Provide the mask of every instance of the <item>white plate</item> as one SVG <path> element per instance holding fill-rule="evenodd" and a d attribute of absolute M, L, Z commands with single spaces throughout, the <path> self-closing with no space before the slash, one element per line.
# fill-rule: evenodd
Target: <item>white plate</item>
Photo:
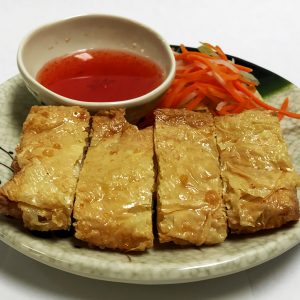
<path fill-rule="evenodd" d="M 300 223 L 266 233 L 249 236 L 228 239 L 222 245 L 200 248 L 156 247 L 146 253 L 128 255 L 116 252 L 89 249 L 82 245 L 78 246 L 78 242 L 72 236 L 64 237 L 59 236 L 43 237 L 38 237 L 27 231 L 14 220 L 4 217 L 0 217 L 0 239 L 15 249 L 32 258 L 53 267 L 83 276 L 98 279 L 122 282 L 146 284 L 159 284 L 188 282 L 202 280 L 229 274 L 247 269 L 271 259 L 283 253 L 300 242 Z M 8 150 L 14 150 L 19 138 L 21 127 L 30 108 L 35 102 L 32 97 L 27 91 L 19 76 L 15 76 L 0 86 L 0 146 Z M 300 170 L 300 138 L 300 121 L 285 118 L 282 122 L 283 132 L 289 146 L 289 150 L 298 171 Z M 288 94 L 292 104 L 290 108 L 294 111 L 299 111 L 300 102 L 296 100 L 300 95 L 300 90 L 293 87 L 271 98 L 274 102 Z M 5 182 L 11 175 L 10 171 L 0 165 L 0 181 Z M 2 152 L 0 156 L 0 162 L 10 164 L 10 157 Z"/>

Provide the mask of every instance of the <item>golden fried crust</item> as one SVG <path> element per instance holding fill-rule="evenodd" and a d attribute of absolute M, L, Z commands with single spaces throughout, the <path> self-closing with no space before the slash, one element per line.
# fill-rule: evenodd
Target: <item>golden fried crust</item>
<path fill-rule="evenodd" d="M 76 198 L 73 215 L 76 220 L 75 225 L 76 232 L 75 236 L 79 239 L 102 248 L 119 249 L 125 251 L 143 250 L 153 246 L 152 221 L 152 195 L 154 187 L 153 142 L 153 130 L 149 128 L 140 131 L 134 126 L 127 123 L 124 117 L 124 110 L 100 111 L 93 119 L 91 143 L 86 156 L 80 175 L 76 193 Z"/>
<path fill-rule="evenodd" d="M 14 218 L 21 219 L 22 217 L 22 212 L 19 208 L 17 202 L 13 202 L 7 199 L 5 195 L 1 194 L 0 194 L 0 214 L 1 214 L 14 217 Z M 0 193 L 1 193 L 1 189 L 0 188 Z"/>
<path fill-rule="evenodd" d="M 227 209 L 229 227 L 232 232 L 241 233 L 254 232 L 259 230 L 279 227 L 290 221 L 299 220 L 299 205 L 296 193 L 296 187 L 300 184 L 299 176 L 294 171 L 288 153 L 286 145 L 283 139 L 277 117 L 272 112 L 253 110 L 236 115 L 220 117 L 215 117 L 218 147 L 220 151 L 221 167 L 221 173 L 224 184 L 224 198 Z"/>
<path fill-rule="evenodd" d="M 192 111 L 181 109 L 157 109 L 154 114 L 155 114 L 155 123 L 162 123 L 169 126 L 188 126 L 192 128 L 198 129 L 204 127 L 204 129 L 208 130 L 212 132 L 213 121 L 212 117 L 210 113 L 196 113 Z"/>
<path fill-rule="evenodd" d="M 155 110 L 155 125 L 154 136 L 155 152 L 158 160 L 157 217 L 157 223 L 159 239 L 162 243 L 171 241 L 178 244 L 214 244 L 222 242 L 226 238 L 227 232 L 226 216 L 221 195 L 222 191 L 218 155 L 214 133 L 213 118 L 209 113 L 201 113 L 184 110 L 166 109 Z"/>
<path fill-rule="evenodd" d="M 75 190 L 80 166 L 88 136 L 89 114 L 86 110 L 79 107 L 45 106 L 33 106 L 24 124 L 20 144 L 16 150 L 16 156 L 13 163 L 15 173 L 12 179 L 0 189 L 1 212 L 5 214 L 22 217 L 25 226 L 30 229 L 43 231 L 50 230 L 68 229 L 71 224 L 70 216 L 72 211 Z"/>

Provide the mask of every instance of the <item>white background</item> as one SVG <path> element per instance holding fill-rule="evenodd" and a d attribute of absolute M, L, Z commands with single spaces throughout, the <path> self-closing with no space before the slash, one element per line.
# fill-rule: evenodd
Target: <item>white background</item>
<path fill-rule="evenodd" d="M 18 73 L 16 62 L 16 54 L 19 42 L 29 31 L 44 23 L 75 15 L 89 13 L 105 13 L 129 17 L 146 24 L 161 33 L 170 44 L 183 43 L 190 46 L 197 46 L 199 41 L 205 41 L 221 46 L 225 52 L 248 60 L 279 74 L 300 87 L 300 0 L 230 0 L 226 1 L 216 0 L 143 0 L 105 1 L 53 0 L 49 1 L 29 0 L 16 1 L 0 0 L 0 83 Z M 253 299 L 257 300 L 280 299 L 299 299 L 300 267 L 300 246 L 296 247 L 279 257 L 258 267 L 234 275 L 202 282 L 179 285 L 157 286 L 141 286 L 104 282 L 83 278 L 50 268 L 32 260 L 13 250 L 0 242 L 0 299 L 28 299 L 32 300 L 55 299 L 165 299 L 179 300 L 200 299 Z"/>

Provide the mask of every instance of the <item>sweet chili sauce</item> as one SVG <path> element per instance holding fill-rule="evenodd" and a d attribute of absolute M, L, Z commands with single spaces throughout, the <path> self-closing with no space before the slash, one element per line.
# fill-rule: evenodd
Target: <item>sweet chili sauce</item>
<path fill-rule="evenodd" d="M 108 102 L 126 100 L 134 98 L 145 94 L 154 89 L 162 83 L 164 76 L 162 69 L 155 63 L 149 59 L 130 52 L 111 50 L 83 50 L 64 56 L 53 59 L 44 65 L 37 75 L 37 81 L 52 91 L 63 96 L 77 100 L 92 102 Z"/>

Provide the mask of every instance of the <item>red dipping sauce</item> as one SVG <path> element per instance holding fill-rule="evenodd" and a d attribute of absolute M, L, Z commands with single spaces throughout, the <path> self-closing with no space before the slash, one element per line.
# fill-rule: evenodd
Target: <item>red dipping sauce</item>
<path fill-rule="evenodd" d="M 107 102 L 127 100 L 141 96 L 149 92 L 154 89 L 162 83 L 164 76 L 162 69 L 154 62 L 144 57 L 130 52 L 126 52 L 107 49 L 108 50 L 88 50 L 80 51 L 64 56 L 53 59 L 44 65 L 37 75 L 37 81 L 52 91 L 58 94 L 72 99 L 90 102 Z"/>

